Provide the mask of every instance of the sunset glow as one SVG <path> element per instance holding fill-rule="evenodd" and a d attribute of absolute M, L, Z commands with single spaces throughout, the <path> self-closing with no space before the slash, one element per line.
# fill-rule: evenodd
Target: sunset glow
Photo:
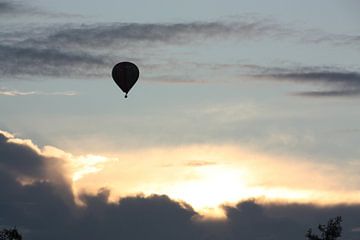
<path fill-rule="evenodd" d="M 167 195 L 175 199 L 189 203 L 196 210 L 209 217 L 224 217 L 221 207 L 224 204 L 234 204 L 241 200 L 256 199 L 262 202 L 282 202 L 313 203 L 321 205 L 348 203 L 360 203 L 359 192 L 351 189 L 346 190 L 338 184 L 338 179 L 349 181 L 348 177 L 336 174 L 335 166 L 325 165 L 314 167 L 312 163 L 284 157 L 280 158 L 230 146 L 217 147 L 205 145 L 166 149 L 151 149 L 119 154 L 118 159 L 112 154 L 110 158 L 89 155 L 80 158 L 81 163 L 73 174 L 73 183 L 78 192 L 84 191 L 96 193 L 99 188 L 105 187 L 112 191 L 111 201 L 116 201 L 123 196 L 141 194 L 150 195 L 154 193 Z M 316 183 L 316 189 L 314 189 L 313 183 Z M 304 182 L 304 177 L 309 180 Z"/>

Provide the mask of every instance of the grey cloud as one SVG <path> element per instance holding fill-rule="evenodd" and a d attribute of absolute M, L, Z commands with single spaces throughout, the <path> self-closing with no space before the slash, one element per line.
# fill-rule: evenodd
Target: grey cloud
<path fill-rule="evenodd" d="M 58 13 L 47 11 L 40 9 L 29 4 L 29 1 L 19 0 L 0 0 L 0 17 L 3 17 L 2 20 L 9 21 L 19 20 L 13 17 L 15 17 L 19 18 L 26 17 L 44 17 L 47 19 L 52 18 L 50 19 L 57 18 L 67 18 L 82 17 L 78 15 L 59 13 Z"/>
<path fill-rule="evenodd" d="M 35 240 L 86 239 L 90 240 L 101 239 L 165 240 L 170 239 L 179 240 L 188 239 L 201 240 L 272 239 L 285 240 L 289 239 L 302 240 L 307 229 L 311 227 L 316 228 L 317 224 L 326 222 L 329 218 L 339 215 L 343 216 L 343 239 L 354 240 L 359 239 L 360 205 L 343 205 L 320 207 L 307 204 L 263 204 L 252 200 L 240 202 L 235 206 L 223 206 L 227 216 L 227 221 L 208 221 L 203 219 L 186 203 L 175 201 L 164 195 L 125 197 L 116 202 L 109 202 L 110 190 L 100 189 L 97 194 L 81 194 L 80 198 L 85 205 L 80 206 L 75 203 L 71 183 L 64 178 L 60 159 L 42 155 L 36 147 L 25 141 L 13 141 L 15 137 L 0 131 L 0 180 L 1 184 L 0 199 L 0 225 L 4 227 L 12 227 L 16 225 L 20 232 L 24 235 L 24 239 Z M 19 180 L 20 176 L 31 177 L 34 181 L 24 185 Z M 57 166 L 49 167 L 48 164 Z"/>
<path fill-rule="evenodd" d="M 53 46 L 59 46 L 102 47 L 107 47 L 111 45 L 127 46 L 140 43 L 146 43 L 150 44 L 159 43 L 188 43 L 189 39 L 193 40 L 207 38 L 221 38 L 234 37 L 240 40 L 264 36 L 276 36 L 290 30 L 285 29 L 274 23 L 268 22 L 261 20 L 255 21 L 229 22 L 200 22 L 180 23 L 158 24 L 123 23 L 103 24 L 83 25 L 76 27 L 67 27 L 56 31 L 41 39 L 27 39 L 23 44 L 43 44 Z"/>
<path fill-rule="evenodd" d="M 15 76 L 28 75 L 35 76 L 76 77 L 84 77 L 104 75 L 108 66 L 107 60 L 102 56 L 91 55 L 91 54 L 79 51 L 75 52 L 71 52 L 61 51 L 57 49 L 45 49 L 30 47 L 23 47 L 4 45 L 0 45 L 0 73 L 4 76 Z"/>
<path fill-rule="evenodd" d="M 0 16 L 9 17 L 9 15 L 14 16 L 29 15 L 33 15 L 46 14 L 46 13 L 39 10 L 27 4 L 23 1 L 9 0 L 0 0 Z"/>
<path fill-rule="evenodd" d="M 227 23 L 223 22 L 200 22 L 165 24 L 152 24 L 124 23 L 83 25 L 77 26 L 71 25 L 55 26 L 51 28 L 37 29 L 27 34 L 22 32 L 14 33 L 7 33 L 0 37 L 0 73 L 4 76 L 52 76 L 57 77 L 62 76 L 77 77 L 81 76 L 92 77 L 103 76 L 109 72 L 108 68 L 113 65 L 113 54 L 118 56 L 117 51 L 123 54 L 138 48 L 159 44 L 187 44 L 191 41 L 203 39 L 221 39 L 229 37 L 240 40 L 254 38 L 261 36 L 274 36 L 286 31 L 276 24 L 259 20 Z"/>
<path fill-rule="evenodd" d="M 27 33 L 19 31 L 15 32 L 6 32 L 0 35 L 0 73 L 4 76 L 23 76 L 21 75 L 56 77 L 62 76 L 73 77 L 99 77 L 109 73 L 109 69 L 114 63 L 115 57 L 129 60 L 126 55 L 134 56 L 134 51 L 151 51 L 157 48 L 173 44 L 187 44 L 207 40 L 222 40 L 226 39 L 241 40 L 257 39 L 265 37 L 276 38 L 285 36 L 296 37 L 300 32 L 280 25 L 273 21 L 252 19 L 243 19 L 236 22 L 217 21 L 211 22 L 171 23 L 166 24 L 154 23 L 150 24 L 132 23 L 119 23 L 76 25 L 72 24 L 62 25 L 56 25 L 46 28 L 37 28 Z M 322 69 L 318 70 L 306 72 L 259 72 L 258 77 L 270 77 L 280 79 L 292 79 L 311 80 L 320 79 L 334 82 L 338 79 L 346 79 L 348 83 L 351 77 L 358 79 L 358 73 L 344 72 L 326 72 Z M 205 80 L 182 79 L 178 80 L 178 76 L 146 76 L 149 80 L 187 83 L 205 81 Z M 214 65 L 214 70 L 232 66 L 234 64 L 219 64 L 218 68 Z M 249 69 L 256 70 L 257 66 L 247 65 Z"/>
<path fill-rule="evenodd" d="M 23 8 L 22 9 L 22 5 L 13 1 L 0 1 L 0 14 L 15 13 L 21 12 Z"/>
<path fill-rule="evenodd" d="M 299 29 L 280 24 L 270 19 L 240 18 L 236 21 L 191 22 L 185 23 L 113 23 L 93 24 L 71 25 L 59 26 L 53 30 L 45 29 L 43 37 L 37 38 L 30 37 L 22 42 L 23 44 L 36 45 L 45 45 L 51 47 L 83 47 L 107 48 L 110 46 L 122 48 L 141 44 L 146 46 L 160 43 L 173 44 L 186 44 L 204 39 L 211 40 L 218 40 L 231 39 L 241 41 L 268 38 L 275 38 L 300 39 L 307 43 L 328 43 L 336 45 L 347 44 L 356 44 L 360 43 L 360 36 L 356 35 L 348 35 L 329 33 L 319 30 Z"/>
<path fill-rule="evenodd" d="M 277 79 L 281 79 L 293 81 L 306 82 L 316 82 L 328 84 L 336 84 L 350 86 L 360 86 L 360 73 L 356 72 L 344 71 L 306 71 L 301 70 L 296 72 L 280 73 L 276 73 L 265 75 L 263 76 Z"/>
<path fill-rule="evenodd" d="M 356 90 L 348 89 L 350 90 L 345 89 L 343 90 L 339 90 L 325 91 L 327 90 L 321 91 L 308 91 L 298 92 L 294 93 L 295 96 L 314 97 L 352 97 L 359 96 L 360 94 L 360 89 L 354 89 Z"/>
<path fill-rule="evenodd" d="M 232 239 L 304 239 L 304 235 L 307 229 L 311 228 L 316 229 L 319 223 L 325 223 L 329 218 L 341 215 L 344 219 L 343 226 L 343 232 L 342 237 L 345 239 L 356 239 L 360 236 L 359 232 L 352 231 L 360 220 L 360 206 L 342 205 L 322 207 L 306 204 L 258 204 L 254 200 L 240 202 L 236 207 L 225 207 L 228 219 Z"/>
<path fill-rule="evenodd" d="M 316 90 L 297 92 L 294 95 L 309 97 L 327 97 L 358 96 L 360 92 L 360 72 L 343 69 L 326 67 L 313 67 L 293 69 L 279 68 L 267 68 L 258 66 L 256 69 L 257 73 L 249 75 L 250 76 L 259 79 L 277 81 L 285 81 L 306 84 L 312 84 L 316 86 L 320 86 L 324 90 Z"/>
<path fill-rule="evenodd" d="M 14 137 L 10 136 L 4 132 L 0 132 L 0 179 L 2 187 L 0 193 L 0 226 L 12 226 L 16 225 L 23 234 L 25 239 L 33 240 L 58 239 L 112 239 L 116 238 L 123 239 L 201 239 L 200 231 L 194 224 L 192 218 L 196 213 L 189 205 L 171 200 L 166 196 L 155 195 L 148 197 L 139 196 L 123 198 L 116 203 L 108 203 L 109 191 L 102 189 L 97 195 L 82 194 L 80 198 L 86 206 L 78 206 L 72 193 L 72 186 L 65 178 L 55 178 L 54 175 L 62 175 L 61 163 L 58 167 L 51 167 L 47 164 L 54 164 L 59 160 L 41 154 L 38 149 L 28 142 L 20 141 L 14 141 Z M 20 177 L 30 177 L 33 181 L 25 185 L 21 183 Z M 53 168 L 59 172 L 53 172 L 49 173 Z"/>
<path fill-rule="evenodd" d="M 51 210 L 60 214 L 66 214 L 67 208 L 64 207 L 72 202 L 73 196 L 67 177 L 63 173 L 64 162 L 60 159 L 53 157 L 47 157 L 41 154 L 36 146 L 32 145 L 29 141 L 19 140 L 0 131 L 0 180 L 1 184 L 0 199 L 0 225 L 9 223 L 22 224 L 40 224 L 47 218 L 51 218 L 51 213 L 49 210 L 54 207 L 52 204 L 59 204 L 59 208 Z"/>
<path fill-rule="evenodd" d="M 331 33 L 324 32 L 320 30 L 307 30 L 303 36 L 301 36 L 302 41 L 309 43 L 319 44 L 324 43 L 329 43 L 335 45 L 353 45 L 358 47 L 360 43 L 360 35 L 339 34 Z"/>
<path fill-rule="evenodd" d="M 166 196 L 155 195 L 148 197 L 141 196 L 124 198 L 113 204 L 107 202 L 109 193 L 105 191 L 100 191 L 98 195 L 92 196 L 87 195 L 82 198 L 87 207 L 81 211 L 82 218 L 74 227 L 83 231 L 86 225 L 90 229 L 94 229 L 91 234 L 85 233 L 86 239 L 100 239 L 106 236 L 110 239 L 112 238 L 140 240 L 147 239 L 201 239 L 201 232 L 194 223 L 192 219 L 196 214 L 189 206 L 183 205 L 170 199 Z"/>
<path fill-rule="evenodd" d="M 40 177 L 44 175 L 45 169 L 45 159 L 39 155 L 36 151 L 36 149 L 32 149 L 31 147 L 23 146 L 19 144 L 9 142 L 9 138 L 6 137 L 0 133 L 0 142 L 1 170 L 2 170 L 8 173 L 14 174 L 18 176 L 35 177 Z"/>

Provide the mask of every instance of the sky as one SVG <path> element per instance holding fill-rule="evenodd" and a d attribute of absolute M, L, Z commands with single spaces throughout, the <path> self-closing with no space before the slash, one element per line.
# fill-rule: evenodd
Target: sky
<path fill-rule="evenodd" d="M 0 0 L 0 168 L 3 190 L 0 194 L 0 227 L 17 226 L 26 239 L 92 239 L 121 237 L 127 239 L 190 239 L 303 239 L 306 230 L 340 214 L 344 220 L 343 236 L 347 239 L 360 239 L 360 151 L 358 145 L 360 138 L 360 64 L 360 3 L 356 0 L 252 1 L 248 0 L 114 1 Z M 132 61 L 139 67 L 140 77 L 127 99 L 111 78 L 112 66 L 121 61 Z"/>

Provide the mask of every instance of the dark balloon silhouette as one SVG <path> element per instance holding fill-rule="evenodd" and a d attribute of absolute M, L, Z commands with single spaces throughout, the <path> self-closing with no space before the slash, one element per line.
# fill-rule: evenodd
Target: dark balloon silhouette
<path fill-rule="evenodd" d="M 120 88 L 125 94 L 125 98 L 127 98 L 127 94 L 137 81 L 139 77 L 139 71 L 138 67 L 134 64 L 130 62 L 120 62 L 113 67 L 112 72 L 112 77 L 113 79 Z"/>

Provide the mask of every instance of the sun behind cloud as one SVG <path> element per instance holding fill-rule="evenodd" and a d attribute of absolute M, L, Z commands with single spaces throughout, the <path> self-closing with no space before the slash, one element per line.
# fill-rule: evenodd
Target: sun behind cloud
<path fill-rule="evenodd" d="M 348 188 L 344 190 L 343 183 L 349 181 L 348 177 L 337 173 L 335 167 L 327 164 L 316 164 L 289 157 L 282 157 L 269 155 L 231 145 L 222 146 L 204 145 L 196 145 L 170 148 L 145 149 L 120 153 L 115 157 L 111 156 L 107 161 L 103 158 L 100 162 L 95 161 L 102 166 L 95 171 L 85 171 L 94 166 L 94 157 L 89 157 L 88 166 L 84 157 L 84 167 L 74 174 L 84 173 L 81 178 L 77 178 L 73 185 L 80 191 L 87 191 L 95 193 L 99 188 L 104 187 L 111 189 L 112 194 L 111 199 L 116 202 L 119 197 L 131 195 L 144 194 L 149 196 L 154 193 L 167 195 L 174 199 L 187 202 L 197 211 L 210 217 L 224 217 L 221 207 L 224 204 L 234 204 L 241 200 L 256 198 L 266 202 L 290 202 L 324 204 L 353 203 L 359 202 L 359 192 L 352 188 L 347 183 Z M 355 182 L 360 180 L 355 176 Z"/>
<path fill-rule="evenodd" d="M 206 217 L 225 218 L 225 213 L 222 208 L 223 205 L 231 206 L 241 201 L 253 199 L 264 202 L 306 203 L 321 205 L 348 204 L 358 204 L 360 193 L 357 187 L 360 180 L 354 170 L 358 165 L 343 166 L 345 174 L 339 173 L 335 165 L 311 162 L 294 158 L 269 155 L 252 150 L 233 145 L 216 146 L 212 145 L 196 145 L 167 148 L 140 149 L 109 155 L 100 155 L 86 154 L 77 156 L 52 146 L 39 147 L 30 140 L 17 138 L 8 132 L 0 131 L 3 136 L 7 138 L 7 143 L 26 147 L 48 160 L 43 164 L 51 175 L 45 175 L 44 179 L 68 179 L 75 196 L 79 196 L 84 193 L 97 194 L 100 189 L 109 189 L 110 201 L 116 202 L 121 198 L 138 195 L 152 196 L 154 194 L 166 195 L 176 200 L 189 204 L 199 213 Z M 25 184 L 32 184 L 31 178 L 18 179 Z M 81 205 L 81 198 L 76 201 Z"/>

